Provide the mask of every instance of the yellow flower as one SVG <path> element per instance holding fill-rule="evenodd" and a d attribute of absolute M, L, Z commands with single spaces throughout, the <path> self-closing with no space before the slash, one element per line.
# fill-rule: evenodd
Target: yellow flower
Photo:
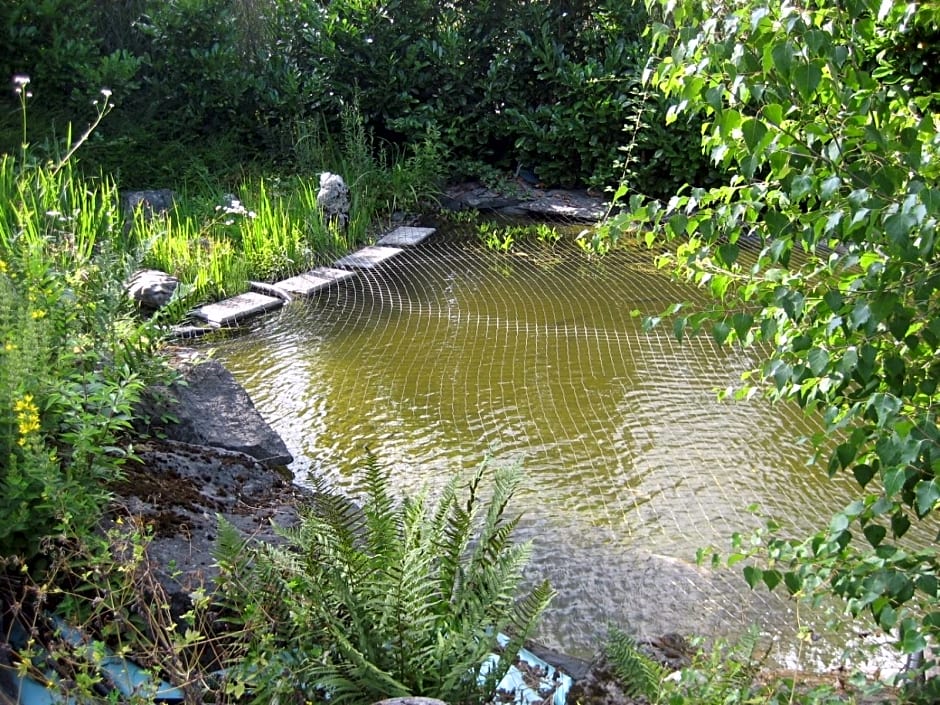
<path fill-rule="evenodd" d="M 6 342 L 3 348 L 5 352 L 11 352 L 16 351 L 17 347 L 14 343 L 10 342 Z"/>
<path fill-rule="evenodd" d="M 40 421 L 37 407 L 31 394 L 26 394 L 22 397 L 14 402 L 14 410 L 17 416 L 18 429 L 20 437 L 17 443 L 21 446 L 25 445 L 30 434 L 40 431 Z"/>
<path fill-rule="evenodd" d="M 31 316 L 34 320 L 38 320 L 43 318 L 46 316 L 46 312 L 42 309 L 36 309 L 31 312 Z"/>
<path fill-rule="evenodd" d="M 6 273 L 8 268 L 6 262 L 1 259 L 0 260 L 0 273 Z"/>

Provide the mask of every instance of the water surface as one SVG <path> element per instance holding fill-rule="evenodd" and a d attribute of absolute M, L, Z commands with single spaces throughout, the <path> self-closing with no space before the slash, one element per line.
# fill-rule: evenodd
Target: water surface
<path fill-rule="evenodd" d="M 610 623 L 637 634 L 654 635 L 672 631 L 734 636 L 754 621 L 779 641 L 773 657 L 791 666 L 796 659 L 794 606 L 781 598 L 749 590 L 737 574 L 713 575 L 693 565 L 697 548 L 713 545 L 726 551 L 730 534 L 761 525 L 749 507 L 783 521 L 796 532 L 823 526 L 848 495 L 848 486 L 806 466 L 812 449 L 796 440 L 815 429 L 799 410 L 751 403 L 718 402 L 715 390 L 733 384 L 756 362 L 751 353 L 718 348 L 705 336 L 678 343 L 667 326 L 647 333 L 633 312 L 654 313 L 697 294 L 654 269 L 647 253 L 626 251 L 591 260 L 570 244 L 551 247 L 535 242 L 508 255 L 489 252 L 473 241 L 440 233 L 391 262 L 261 321 L 246 334 L 216 344 L 218 358 L 236 375 L 297 458 L 293 468 L 302 482 L 308 472 L 325 477 L 339 489 L 356 493 L 356 469 L 367 448 L 393 469 L 396 488 L 405 493 L 443 485 L 454 473 L 469 472 L 487 457 L 495 464 L 520 464 L 526 477 L 516 505 L 527 513 L 520 534 L 536 543 L 529 578 L 548 577 L 559 593 L 538 636 L 550 646 L 590 658 Z M 830 640 L 819 625 L 819 641 L 802 657 L 804 666 L 823 667 L 851 634 Z"/>

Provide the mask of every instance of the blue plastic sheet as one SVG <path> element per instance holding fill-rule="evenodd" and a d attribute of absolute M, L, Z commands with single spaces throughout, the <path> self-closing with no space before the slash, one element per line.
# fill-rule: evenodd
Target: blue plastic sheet
<path fill-rule="evenodd" d="M 552 705 L 566 705 L 567 695 L 572 685 L 572 678 L 557 669 L 526 649 L 521 649 L 517 658 L 529 667 L 524 671 L 513 664 L 498 685 L 499 690 L 513 695 L 515 705 L 533 705 L 537 703 L 546 703 L 550 696 Z M 498 664 L 500 657 L 492 653 L 481 669 L 480 677 L 483 678 Z M 499 634 L 497 638 L 501 646 L 506 646 L 510 639 L 505 635 Z"/>

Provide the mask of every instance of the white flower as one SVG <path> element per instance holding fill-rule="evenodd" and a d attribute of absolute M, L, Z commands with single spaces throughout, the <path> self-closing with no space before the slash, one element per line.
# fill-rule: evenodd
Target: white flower
<path fill-rule="evenodd" d="M 18 74 L 13 76 L 13 84 L 21 89 L 30 83 L 30 76 Z"/>
<path fill-rule="evenodd" d="M 102 88 L 100 92 L 102 96 L 106 99 L 110 98 L 113 94 L 111 89 L 107 88 Z"/>

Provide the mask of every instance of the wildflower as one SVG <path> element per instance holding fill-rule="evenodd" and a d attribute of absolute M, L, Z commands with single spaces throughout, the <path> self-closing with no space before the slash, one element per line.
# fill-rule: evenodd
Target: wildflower
<path fill-rule="evenodd" d="M 32 97 L 31 93 L 26 91 L 26 87 L 30 82 L 29 76 L 23 75 L 15 75 L 13 79 L 14 91 L 17 96 L 23 95 L 25 93 L 26 98 Z"/>
<path fill-rule="evenodd" d="M 6 352 L 11 352 L 16 351 L 17 347 L 14 343 L 10 342 L 6 342 L 4 345 L 3 350 Z"/>
<path fill-rule="evenodd" d="M 1 259 L 0 260 L 0 274 L 5 273 L 7 272 L 8 268 L 6 262 Z"/>
<path fill-rule="evenodd" d="M 23 446 L 27 443 L 29 435 L 40 430 L 40 421 L 37 407 L 31 394 L 24 394 L 23 397 L 14 402 L 14 411 L 17 417 L 18 430 L 20 437 L 18 441 L 19 446 Z"/>
<path fill-rule="evenodd" d="M 40 320 L 46 316 L 46 312 L 42 309 L 36 309 L 31 312 L 31 317 L 35 320 Z"/>
<path fill-rule="evenodd" d="M 100 92 L 101 94 L 106 100 L 110 98 L 113 94 L 112 90 L 108 88 L 102 88 Z"/>

